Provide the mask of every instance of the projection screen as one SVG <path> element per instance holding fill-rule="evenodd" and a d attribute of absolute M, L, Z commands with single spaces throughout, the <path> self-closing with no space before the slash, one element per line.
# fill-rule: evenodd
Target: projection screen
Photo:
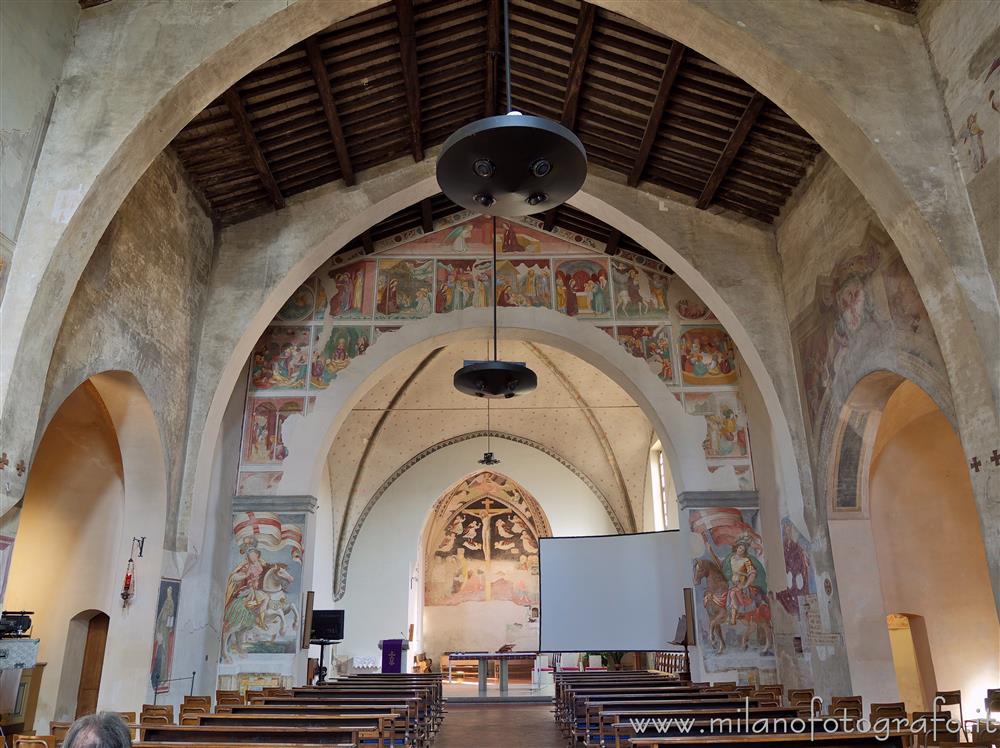
<path fill-rule="evenodd" d="M 540 538 L 540 649 L 545 652 L 654 651 L 665 649 L 676 633 L 678 618 L 684 612 L 683 587 L 690 574 L 678 530 L 626 535 Z"/>

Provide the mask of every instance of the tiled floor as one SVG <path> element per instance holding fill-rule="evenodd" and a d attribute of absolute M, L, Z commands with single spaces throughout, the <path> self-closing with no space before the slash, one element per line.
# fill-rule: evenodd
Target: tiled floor
<path fill-rule="evenodd" d="M 450 705 L 434 748 L 553 748 L 566 746 L 554 721 L 551 704 L 462 704 Z"/>

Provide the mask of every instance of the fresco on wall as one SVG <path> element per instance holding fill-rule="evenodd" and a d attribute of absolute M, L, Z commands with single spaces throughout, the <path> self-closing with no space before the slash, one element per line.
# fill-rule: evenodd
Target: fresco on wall
<path fill-rule="evenodd" d="M 617 339 L 633 356 L 646 360 L 653 372 L 664 382 L 673 383 L 674 377 L 669 330 L 667 326 L 645 325 L 647 326 L 617 326 Z"/>
<path fill-rule="evenodd" d="M 291 326 L 275 325 L 268 328 L 257 344 L 251 356 L 251 388 L 256 390 L 277 389 L 301 389 L 305 387 L 308 370 L 310 328 L 303 326 Z"/>
<path fill-rule="evenodd" d="M 331 257 L 291 297 L 253 351 L 239 485 L 244 493 L 271 494 L 281 474 L 273 469 L 287 451 L 279 435 L 281 399 L 301 394 L 311 403 L 356 358 L 387 333 L 428 315 L 489 306 L 494 292 L 500 307 L 550 308 L 594 325 L 615 339 L 633 355 L 642 359 L 680 402 L 682 392 L 691 389 L 735 392 L 738 386 L 735 347 L 715 319 L 695 293 L 657 261 L 622 249 L 612 259 L 603 253 L 600 242 L 562 229 L 547 232 L 531 217 L 519 223 L 498 219 L 496 279 L 491 272 L 492 219 L 463 212 L 438 221 L 439 230 L 425 235 L 418 227 L 375 242 L 376 257 L 353 255 Z M 741 420 L 734 436 L 727 414 L 718 409 L 706 414 L 706 457 L 730 460 L 726 488 L 753 488 L 744 424 Z M 920 324 L 910 298 L 900 294 L 898 315 L 910 324 Z M 717 473 L 720 465 L 709 462 L 706 468 Z"/>
<path fill-rule="evenodd" d="M 706 435 L 702 448 L 707 458 L 728 458 L 747 457 L 749 453 L 749 441 L 745 410 L 737 392 L 704 392 L 684 392 L 684 402 L 686 413 L 703 416 L 706 422 Z"/>
<path fill-rule="evenodd" d="M 943 370 L 933 331 L 918 292 L 901 258 L 884 231 L 873 225 L 867 230 L 860 247 L 849 248 L 828 274 L 817 277 L 813 300 L 794 322 L 793 333 L 808 413 L 814 426 L 823 403 L 846 355 L 857 345 L 867 349 L 884 345 L 886 340 L 894 340 L 905 353 L 922 359 L 931 366 Z"/>
<path fill-rule="evenodd" d="M 310 383 L 313 388 L 326 388 L 349 363 L 352 359 L 364 354 L 371 344 L 372 328 L 367 326 L 333 326 L 328 329 L 315 328 L 315 338 L 313 342 L 313 351 L 310 369 Z"/>
<path fill-rule="evenodd" d="M 326 316 L 335 319 L 370 319 L 372 315 L 373 291 L 375 280 L 375 261 L 366 260 L 339 267 L 331 267 L 319 276 L 320 286 L 325 289 L 324 295 L 329 301 L 324 306 L 327 314 L 318 314 L 317 318 L 322 319 Z"/>
<path fill-rule="evenodd" d="M 532 609 L 539 607 L 538 538 L 551 535 L 549 524 L 536 500 L 521 486 L 502 474 L 484 470 L 461 481 L 436 502 L 424 535 L 424 603 L 426 616 L 435 617 L 434 608 L 449 607 L 447 631 L 437 631 L 440 639 L 462 635 L 462 627 L 485 617 L 507 616 L 509 620 L 493 623 L 524 626 Z M 434 652 L 437 645 L 432 640 L 427 649 Z"/>
<path fill-rule="evenodd" d="M 611 263 L 615 293 L 614 305 L 616 316 L 620 318 L 647 318 L 666 315 L 667 311 L 667 291 L 670 277 L 665 274 L 656 273 L 634 264 L 614 259 Z"/>
<path fill-rule="evenodd" d="M 776 598 L 788 614 L 798 617 L 811 597 L 816 594 L 815 581 L 810 558 L 811 546 L 809 542 L 798 530 L 788 516 L 781 519 L 781 529 L 783 552 L 786 575 L 786 589 L 777 592 Z"/>
<path fill-rule="evenodd" d="M 250 464 L 269 464 L 280 463 L 287 455 L 282 436 L 282 427 L 289 416 L 304 413 L 304 397 L 284 398 L 250 398 L 248 400 L 247 422 L 244 429 L 243 462 Z"/>
<path fill-rule="evenodd" d="M 738 369 L 735 346 L 728 334 L 721 328 L 713 327 L 684 328 L 679 344 L 682 377 L 684 382 L 693 385 L 719 385 L 736 383 L 738 376 Z"/>
<path fill-rule="evenodd" d="M 991 135 L 984 128 L 995 129 L 997 121 L 997 115 L 1000 111 L 1000 57 L 994 57 L 988 68 L 982 73 L 980 78 L 971 83 L 967 99 L 968 113 L 960 123 L 956 138 L 962 143 L 973 174 L 981 172 L 997 153 L 995 132 Z"/>
<path fill-rule="evenodd" d="M 310 278 L 293 293 L 276 315 L 275 320 L 285 322 L 299 322 L 311 320 L 317 308 L 317 278 Z"/>
<path fill-rule="evenodd" d="M 222 662 L 231 663 L 257 655 L 296 654 L 299 644 L 301 579 L 305 515 L 300 513 L 280 514 L 265 512 L 234 512 L 233 517 L 233 541 L 223 609 Z"/>
<path fill-rule="evenodd" d="M 377 318 L 400 319 L 411 319 L 427 317 L 433 312 L 433 260 L 409 260 L 379 259 L 378 264 L 378 274 L 375 309 Z"/>
<path fill-rule="evenodd" d="M 160 585 L 154 629 L 154 638 L 150 677 L 151 685 L 155 692 L 160 694 L 169 692 L 174 649 L 176 626 L 176 615 L 179 604 L 180 580 L 162 578 Z"/>
<path fill-rule="evenodd" d="M 540 260 L 528 259 L 526 260 L 500 260 L 497 264 L 497 272 L 496 289 L 498 306 L 507 307 L 541 307 L 552 308 L 552 276 L 549 259 Z"/>
<path fill-rule="evenodd" d="M 611 316 L 611 292 L 609 284 L 608 261 L 603 259 L 584 259 L 562 260 L 555 263 L 556 309 L 572 317 L 607 318 Z"/>
<path fill-rule="evenodd" d="M 758 510 L 714 508 L 690 509 L 689 522 L 691 532 L 696 612 L 705 667 L 709 673 L 751 667 L 774 668 L 773 635 L 762 539 L 757 528 Z"/>
<path fill-rule="evenodd" d="M 492 275 L 491 262 L 483 260 L 439 260 L 436 264 L 436 280 L 435 313 L 443 313 L 473 307 L 486 307 L 491 305 L 490 284 Z"/>

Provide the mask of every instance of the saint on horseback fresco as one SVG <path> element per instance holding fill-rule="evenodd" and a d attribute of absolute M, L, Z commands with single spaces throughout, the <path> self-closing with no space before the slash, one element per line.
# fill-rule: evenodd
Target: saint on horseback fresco
<path fill-rule="evenodd" d="M 301 593 L 302 533 L 305 517 L 300 514 L 276 514 L 264 512 L 235 512 L 234 517 L 234 537 L 233 562 L 225 590 L 222 640 L 222 662 L 229 663 L 257 655 L 294 654 L 298 649 L 300 616 L 298 602 Z"/>
<path fill-rule="evenodd" d="M 730 508 L 691 509 L 690 522 L 694 560 L 693 571 L 696 599 L 701 602 L 696 615 L 703 642 L 710 644 L 703 649 L 707 669 L 714 672 L 747 667 L 773 667 L 773 635 L 762 539 L 755 528 L 757 510 Z M 763 655 L 770 662 L 760 662 Z"/>

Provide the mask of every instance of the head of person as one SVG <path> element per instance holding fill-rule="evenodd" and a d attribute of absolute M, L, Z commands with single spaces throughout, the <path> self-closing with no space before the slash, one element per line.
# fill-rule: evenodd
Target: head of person
<path fill-rule="evenodd" d="M 102 712 L 85 716 L 75 721 L 68 731 L 63 744 L 64 748 L 131 748 L 132 742 L 130 732 L 124 721 L 117 713 L 109 712 Z"/>

